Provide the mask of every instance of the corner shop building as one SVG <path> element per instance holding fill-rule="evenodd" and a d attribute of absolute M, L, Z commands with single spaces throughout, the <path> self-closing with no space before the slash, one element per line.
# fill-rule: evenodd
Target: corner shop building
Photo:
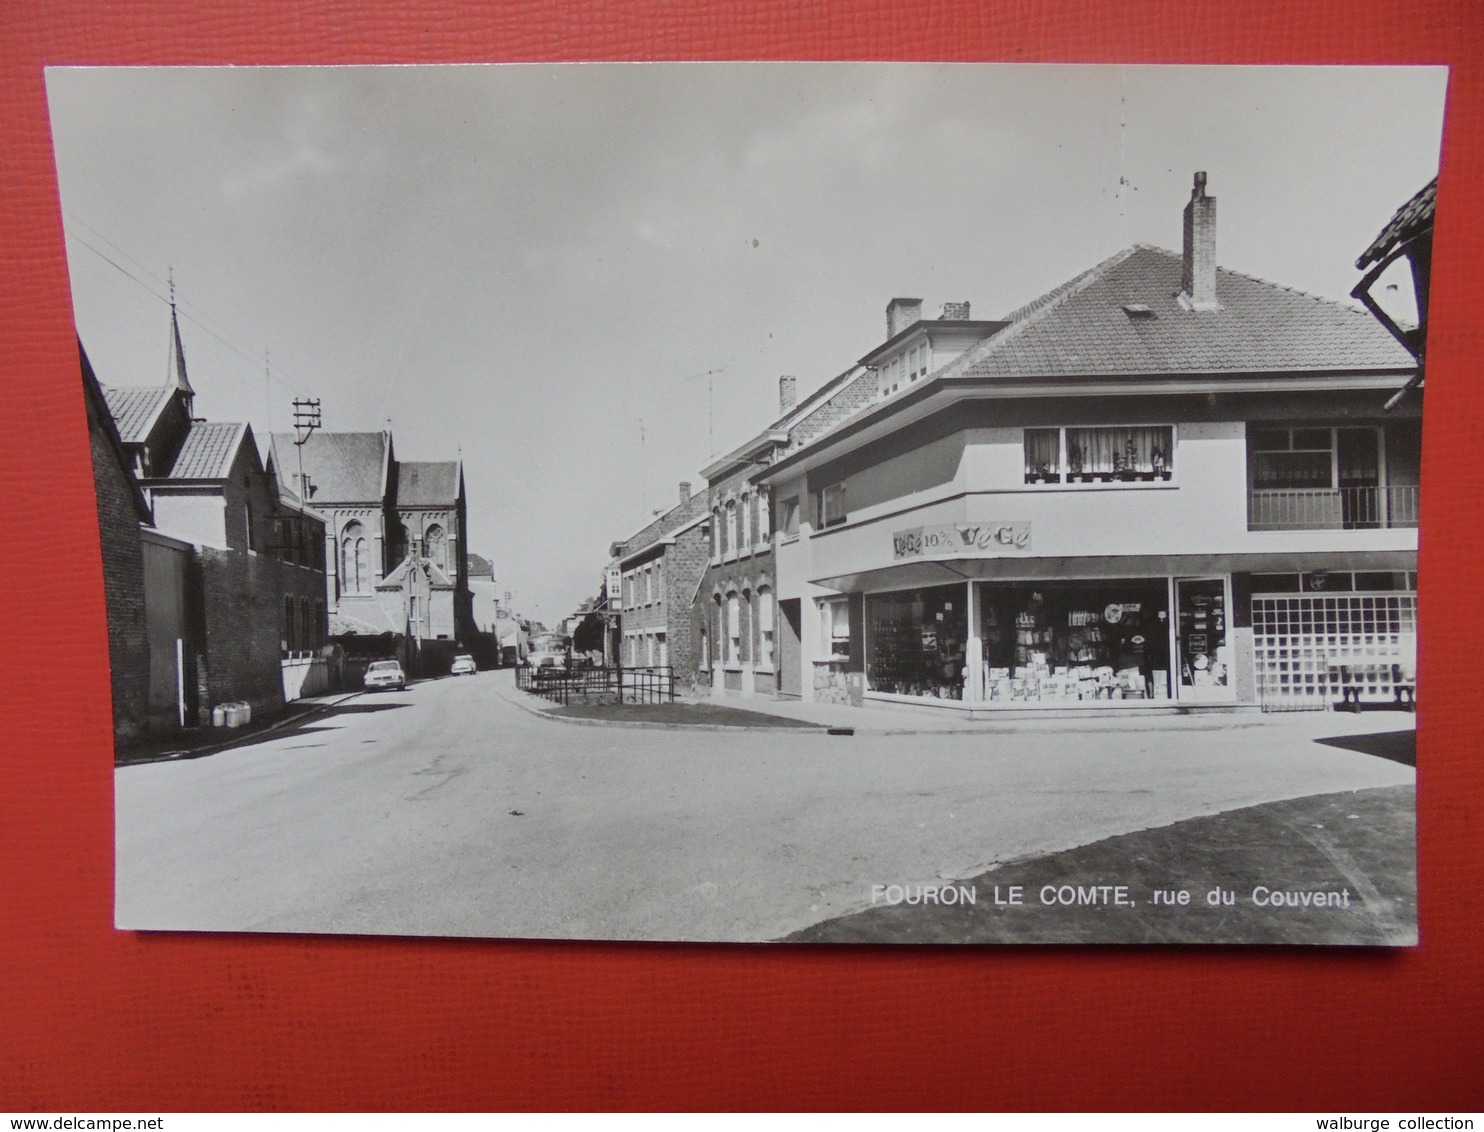
<path fill-rule="evenodd" d="M 1359 684 L 1362 699 L 1388 701 L 1415 665 L 1416 559 L 1420 456 L 1420 397 L 1384 414 L 1381 406 L 1415 371 L 1412 356 L 1362 311 L 1215 267 L 1213 201 L 1198 181 L 1187 215 L 1184 252 L 1132 247 L 1009 317 L 1004 328 L 947 366 L 895 391 L 832 432 L 783 457 L 761 476 L 780 510 L 796 506 L 801 522 L 778 541 L 779 604 L 796 602 L 802 634 L 800 683 L 806 700 L 896 702 L 970 711 L 1237 705 L 1325 707 L 1341 698 L 1341 681 Z"/>

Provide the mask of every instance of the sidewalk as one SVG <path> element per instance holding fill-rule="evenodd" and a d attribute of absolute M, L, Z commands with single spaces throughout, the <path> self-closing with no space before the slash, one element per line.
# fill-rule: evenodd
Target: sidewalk
<path fill-rule="evenodd" d="M 1128 732 L 1151 731 L 1221 731 L 1280 727 L 1329 735 L 1353 735 L 1414 729 L 1416 718 L 1411 712 L 1378 710 L 1359 713 L 1326 711 L 1265 714 L 1255 709 L 1228 711 L 1155 713 L 1123 710 L 1008 712 L 997 718 L 968 719 L 955 711 L 907 705 L 869 704 L 861 707 L 813 703 L 762 696 L 699 696 L 694 701 L 764 714 L 833 729 L 848 729 L 867 734 L 904 735 L 951 733 L 989 734 L 1004 733 L 1085 733 L 1091 730 Z"/>
<path fill-rule="evenodd" d="M 271 717 L 256 717 L 249 724 L 236 728 L 198 727 L 157 735 L 148 735 L 126 745 L 116 745 L 115 766 L 121 766 L 197 757 L 262 740 L 272 734 L 286 730 L 324 711 L 362 694 L 362 688 L 300 699 L 286 705 L 282 711 Z"/>
<path fill-rule="evenodd" d="M 816 727 L 838 733 L 901 736 L 943 734 L 1084 734 L 1090 731 L 1122 732 L 1208 732 L 1244 729 L 1295 732 L 1312 737 L 1370 736 L 1415 730 L 1416 715 L 1401 711 L 1373 710 L 1360 713 L 1325 711 L 1264 714 L 1256 709 L 1208 712 L 1149 712 L 1105 710 L 1021 713 L 1008 712 L 997 718 L 969 719 L 952 710 L 877 704 L 857 707 L 754 696 L 678 694 L 675 706 L 706 708 L 703 721 L 639 720 L 631 711 L 627 718 L 618 718 L 622 709 L 613 710 L 613 718 L 604 718 L 605 709 L 597 708 L 577 715 L 535 695 L 516 689 L 512 684 L 499 689 L 505 699 L 529 713 L 570 725 L 725 730 L 766 727 L 759 717 L 776 717 L 781 728 Z"/>

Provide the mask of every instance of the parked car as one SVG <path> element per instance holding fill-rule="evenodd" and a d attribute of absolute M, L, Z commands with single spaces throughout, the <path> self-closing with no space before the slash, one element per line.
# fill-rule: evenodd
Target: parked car
<path fill-rule="evenodd" d="M 367 668 L 363 681 L 364 687 L 368 690 L 390 688 L 403 689 L 406 685 L 406 678 L 400 663 L 394 660 L 373 661 Z"/>
<path fill-rule="evenodd" d="M 452 675 L 472 675 L 477 673 L 477 667 L 471 654 L 461 653 L 454 657 L 450 670 Z"/>

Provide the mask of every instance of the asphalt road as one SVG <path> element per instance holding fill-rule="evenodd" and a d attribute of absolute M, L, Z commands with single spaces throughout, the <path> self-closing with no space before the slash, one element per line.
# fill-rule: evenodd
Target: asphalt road
<path fill-rule="evenodd" d="M 829 735 L 813 732 L 705 732 L 580 726 L 535 717 L 515 705 L 509 671 L 417 684 L 403 692 L 367 694 L 267 740 L 197 759 L 120 767 L 116 772 L 117 926 L 144 929 L 684 940 L 770 940 L 869 905 L 870 886 L 978 876 L 995 864 L 1267 801 L 1414 782 L 1413 768 L 1357 749 L 1348 736 L 1411 725 L 1396 715 L 1219 718 L 1208 727 L 1171 729 L 1154 719 L 1146 730 L 1030 726 L 1023 734 Z"/>

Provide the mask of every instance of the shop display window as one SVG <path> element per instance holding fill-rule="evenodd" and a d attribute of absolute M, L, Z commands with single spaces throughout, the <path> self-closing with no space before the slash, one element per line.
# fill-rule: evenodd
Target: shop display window
<path fill-rule="evenodd" d="M 941 699 L 963 700 L 965 692 L 967 629 L 966 586 L 954 585 L 884 594 L 867 595 L 865 600 L 867 639 L 867 688 L 876 692 Z"/>
<path fill-rule="evenodd" d="M 1167 582 L 1163 579 L 1035 584 L 982 585 L 979 592 L 980 633 L 983 656 L 981 700 L 1003 705 L 1062 704 L 1084 701 L 1161 700 L 1170 698 Z"/>
<path fill-rule="evenodd" d="M 1232 681 L 1224 580 L 1212 579 L 1177 579 L 1179 669 L 1183 697 L 1196 699 L 1227 697 L 1230 693 Z"/>

